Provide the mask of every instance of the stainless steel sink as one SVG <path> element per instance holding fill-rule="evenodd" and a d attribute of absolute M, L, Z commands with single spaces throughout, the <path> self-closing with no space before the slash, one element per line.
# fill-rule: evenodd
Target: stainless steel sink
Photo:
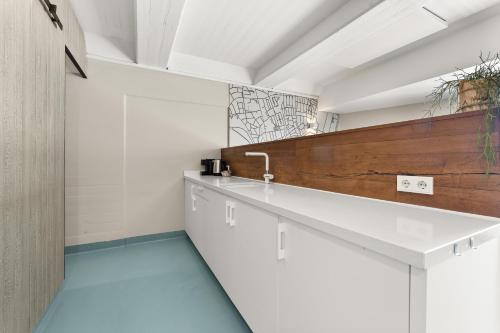
<path fill-rule="evenodd" d="M 230 189 L 233 188 L 246 188 L 257 187 L 261 187 L 265 186 L 265 184 L 256 182 L 243 182 L 241 183 L 232 183 L 222 184 L 220 185 L 221 187 Z"/>

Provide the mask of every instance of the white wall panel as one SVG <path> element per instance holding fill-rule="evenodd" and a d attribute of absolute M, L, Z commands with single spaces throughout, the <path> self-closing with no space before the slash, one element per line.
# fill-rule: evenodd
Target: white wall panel
<path fill-rule="evenodd" d="M 89 60 L 88 80 L 82 80 L 74 76 L 67 76 L 66 127 L 66 245 L 88 243 L 183 229 L 182 170 L 197 168 L 201 157 L 213 155 L 216 149 L 227 145 L 227 116 L 228 88 L 227 84 L 94 60 Z"/>
<path fill-rule="evenodd" d="M 217 106 L 139 97 L 127 96 L 126 100 L 125 173 L 125 205 L 126 225 L 128 236 L 151 234 L 184 229 L 184 221 L 183 170 L 199 169 L 201 157 L 218 155 L 227 140 L 226 113 Z"/>

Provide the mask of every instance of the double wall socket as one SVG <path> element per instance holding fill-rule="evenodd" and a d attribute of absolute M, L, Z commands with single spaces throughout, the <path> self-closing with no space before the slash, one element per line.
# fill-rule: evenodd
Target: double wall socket
<path fill-rule="evenodd" d="M 425 177 L 413 176 L 397 175 L 397 191 L 404 192 L 417 193 L 422 194 L 433 195 L 433 177 Z"/>

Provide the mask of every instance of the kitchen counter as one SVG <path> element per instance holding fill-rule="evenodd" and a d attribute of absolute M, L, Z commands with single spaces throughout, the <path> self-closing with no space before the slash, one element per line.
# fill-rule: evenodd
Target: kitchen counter
<path fill-rule="evenodd" d="M 424 269 L 464 252 L 500 236 L 500 219 L 496 218 L 386 201 L 274 183 L 269 184 L 245 178 L 231 177 L 200 176 L 199 171 L 185 171 L 184 179 L 221 193 L 341 239 L 416 267 Z"/>

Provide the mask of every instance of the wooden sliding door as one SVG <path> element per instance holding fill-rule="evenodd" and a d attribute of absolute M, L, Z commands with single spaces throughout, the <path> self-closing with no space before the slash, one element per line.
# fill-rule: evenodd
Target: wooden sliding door
<path fill-rule="evenodd" d="M 52 23 L 41 1 L 37 0 L 1 0 L 0 5 L 0 212 L 0 258 L 1 262 L 0 277 L 0 333 L 30 332 L 47 309 L 64 277 L 64 90 L 65 70 L 64 33 Z"/>
<path fill-rule="evenodd" d="M 26 217 L 27 212 L 25 182 L 24 183 L 25 166 L 24 155 L 26 151 L 24 144 L 25 125 L 24 120 L 25 113 L 33 109 L 29 84 L 30 68 L 30 26 L 31 6 L 30 1 L 20 0 L 1 0 L 0 5 L 0 163 L 0 318 L 0 332 L 29 332 L 30 326 L 28 315 L 30 310 L 29 295 L 29 240 L 30 236 L 29 222 Z"/>

